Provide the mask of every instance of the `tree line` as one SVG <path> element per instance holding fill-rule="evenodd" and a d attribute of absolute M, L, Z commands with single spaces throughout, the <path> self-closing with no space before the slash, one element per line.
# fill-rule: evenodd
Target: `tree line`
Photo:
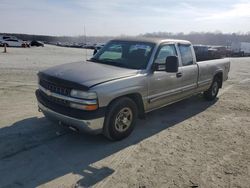
<path fill-rule="evenodd" d="M 158 32 L 153 32 L 155 33 L 149 33 L 143 34 L 140 36 L 149 37 L 155 37 L 168 38 L 177 39 L 188 40 L 192 42 L 194 44 L 215 45 L 230 46 L 232 42 L 250 42 L 250 32 L 246 33 L 231 33 L 211 32 L 190 32 L 189 34 L 179 33 Z"/>

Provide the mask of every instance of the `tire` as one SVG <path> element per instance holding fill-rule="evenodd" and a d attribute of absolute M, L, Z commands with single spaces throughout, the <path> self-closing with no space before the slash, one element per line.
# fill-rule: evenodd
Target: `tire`
<path fill-rule="evenodd" d="M 203 93 L 205 99 L 209 101 L 211 101 L 215 99 L 216 98 L 219 91 L 220 85 L 220 79 L 217 77 L 215 77 L 209 89 Z"/>
<path fill-rule="evenodd" d="M 106 114 L 104 126 L 103 133 L 108 139 L 117 141 L 125 138 L 129 136 L 133 130 L 134 129 L 138 113 L 138 111 L 137 106 L 135 102 L 129 98 L 125 97 L 116 100 L 112 102 L 108 108 L 107 114 Z"/>

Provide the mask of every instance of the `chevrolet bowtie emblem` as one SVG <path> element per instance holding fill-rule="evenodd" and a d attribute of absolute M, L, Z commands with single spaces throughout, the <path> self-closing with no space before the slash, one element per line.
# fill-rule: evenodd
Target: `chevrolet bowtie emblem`
<path fill-rule="evenodd" d="M 53 95 L 52 94 L 52 92 L 50 90 L 46 90 L 46 94 L 49 96 Z"/>

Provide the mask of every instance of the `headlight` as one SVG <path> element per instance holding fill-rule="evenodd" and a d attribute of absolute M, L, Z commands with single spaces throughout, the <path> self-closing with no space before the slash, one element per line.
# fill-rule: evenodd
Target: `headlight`
<path fill-rule="evenodd" d="M 70 94 L 73 98 L 74 97 L 82 99 L 95 99 L 97 98 L 97 94 L 94 92 L 88 92 L 77 90 L 72 89 Z"/>
<path fill-rule="evenodd" d="M 78 109 L 91 111 L 92 110 L 96 110 L 98 108 L 97 95 L 95 92 L 88 92 L 77 90 L 72 89 L 70 95 L 72 97 L 73 97 L 81 99 L 85 99 L 83 103 L 81 104 L 79 104 L 78 102 L 74 102 L 76 101 L 70 103 L 70 107 Z"/>

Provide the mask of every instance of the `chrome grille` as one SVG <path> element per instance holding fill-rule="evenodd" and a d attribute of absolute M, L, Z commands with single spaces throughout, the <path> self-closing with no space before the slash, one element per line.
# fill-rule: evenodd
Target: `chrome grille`
<path fill-rule="evenodd" d="M 42 96 L 44 98 L 49 101 L 53 103 L 59 104 L 65 106 L 69 106 L 69 101 L 57 98 L 52 96 L 48 96 L 48 95 L 41 91 L 40 93 Z"/>
<path fill-rule="evenodd" d="M 41 80 L 40 79 L 39 84 L 46 89 L 50 90 L 50 91 L 61 95 L 70 96 L 70 93 L 71 89 L 69 88 L 64 87 L 56 85 L 56 84 L 49 82 L 45 80 Z"/>

